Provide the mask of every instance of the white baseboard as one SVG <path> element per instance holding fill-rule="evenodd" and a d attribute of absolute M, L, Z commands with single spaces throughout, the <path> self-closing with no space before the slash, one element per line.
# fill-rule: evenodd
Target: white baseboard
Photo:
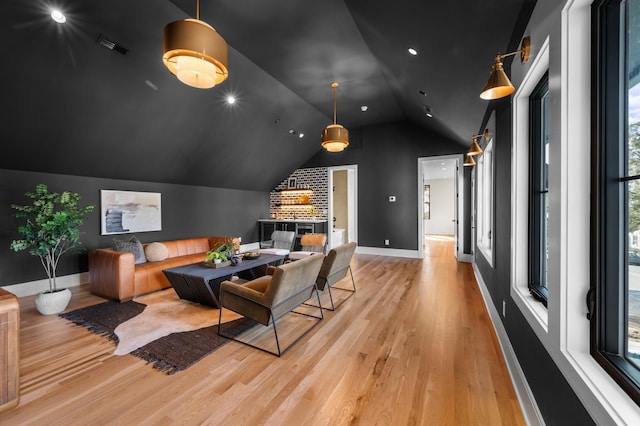
<path fill-rule="evenodd" d="M 419 254 L 417 250 L 392 249 L 372 247 L 368 247 L 358 246 L 356 249 L 356 253 L 363 254 L 377 255 L 386 256 L 396 257 L 415 258 L 419 258 Z"/>
<path fill-rule="evenodd" d="M 493 303 L 489 292 L 477 268 L 475 262 L 473 265 L 474 274 L 493 325 L 496 332 L 505 361 L 516 393 L 526 421 L 527 425 L 545 425 L 544 419 L 538 407 L 533 394 L 523 371 L 516 356 L 498 312 Z"/>
<path fill-rule="evenodd" d="M 48 279 L 34 281 L 1 287 L 15 295 L 19 298 L 26 296 L 34 295 L 41 292 L 49 290 L 49 283 Z M 56 277 L 56 283 L 58 288 L 66 288 L 78 286 L 89 281 L 88 271 L 81 273 Z"/>

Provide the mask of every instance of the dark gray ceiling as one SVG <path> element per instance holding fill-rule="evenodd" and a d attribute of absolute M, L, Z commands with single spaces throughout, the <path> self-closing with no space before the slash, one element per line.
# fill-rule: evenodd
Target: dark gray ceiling
<path fill-rule="evenodd" d="M 406 120 L 438 133 L 463 149 L 480 127 L 488 104 L 477 96 L 486 82 L 494 54 L 507 50 L 519 13 L 528 0 L 461 0 L 457 2 L 336 0 L 201 0 L 200 18 L 214 27 L 229 43 L 229 79 L 211 90 L 194 89 L 181 83 L 162 66 L 162 28 L 169 22 L 195 16 L 195 0 L 130 0 L 58 1 L 57 5 L 67 13 L 68 23 L 60 26 L 50 19 L 46 1 L 5 0 L 0 7 L 0 30 L 6 58 L 0 72 L 2 79 L 0 140 L 3 146 L 0 167 L 89 176 L 267 191 L 318 151 L 321 130 L 332 121 L 332 81 L 338 81 L 338 122 L 350 129 L 377 123 Z M 124 56 L 96 42 L 100 33 L 130 50 Z M 224 100 L 229 93 L 239 100 L 231 107 Z M 423 106 L 428 105 L 436 117 L 427 119 Z M 418 49 L 417 57 L 406 53 L 409 46 Z M 370 108 L 363 114 L 361 104 Z"/>

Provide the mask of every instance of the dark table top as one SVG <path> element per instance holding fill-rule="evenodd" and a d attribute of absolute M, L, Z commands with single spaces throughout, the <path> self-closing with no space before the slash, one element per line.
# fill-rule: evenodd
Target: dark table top
<path fill-rule="evenodd" d="M 215 268 L 204 266 L 199 263 L 169 268 L 165 270 L 174 273 L 200 277 L 207 281 L 222 277 L 231 275 L 259 266 L 285 259 L 285 256 L 272 254 L 263 253 L 257 259 L 244 259 L 235 266 L 231 265 L 218 268 Z"/>

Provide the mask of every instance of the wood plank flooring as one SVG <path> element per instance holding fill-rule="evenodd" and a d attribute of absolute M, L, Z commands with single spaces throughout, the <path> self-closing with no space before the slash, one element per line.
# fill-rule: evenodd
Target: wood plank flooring
<path fill-rule="evenodd" d="M 21 397 L 19 407 L 0 415 L 0 425 L 139 425 L 143 424 L 288 425 L 521 425 L 525 423 L 494 332 L 469 264 L 457 263 L 453 256 L 453 240 L 448 237 L 431 237 L 426 240 L 425 260 L 356 254 L 352 266 L 358 292 L 335 312 L 325 311 L 325 320 L 280 359 L 232 341 L 185 371 L 167 377 L 136 357 L 112 355 L 115 344 L 56 316 L 42 316 L 36 313 L 32 297 L 21 298 Z M 83 285 L 75 289 L 69 310 L 103 301 Z"/>

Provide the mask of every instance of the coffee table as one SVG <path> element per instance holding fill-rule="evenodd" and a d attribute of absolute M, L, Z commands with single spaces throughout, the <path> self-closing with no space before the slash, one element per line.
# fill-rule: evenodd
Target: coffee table
<path fill-rule="evenodd" d="M 231 279 L 234 274 L 245 279 L 252 279 L 264 275 L 267 266 L 281 264 L 286 256 L 271 254 L 263 254 L 255 259 L 244 259 L 235 266 L 227 266 L 219 268 L 212 268 L 203 266 L 199 263 L 165 269 L 163 272 L 180 298 L 216 308 L 220 307 L 218 298 L 220 285 L 223 281 Z"/>

